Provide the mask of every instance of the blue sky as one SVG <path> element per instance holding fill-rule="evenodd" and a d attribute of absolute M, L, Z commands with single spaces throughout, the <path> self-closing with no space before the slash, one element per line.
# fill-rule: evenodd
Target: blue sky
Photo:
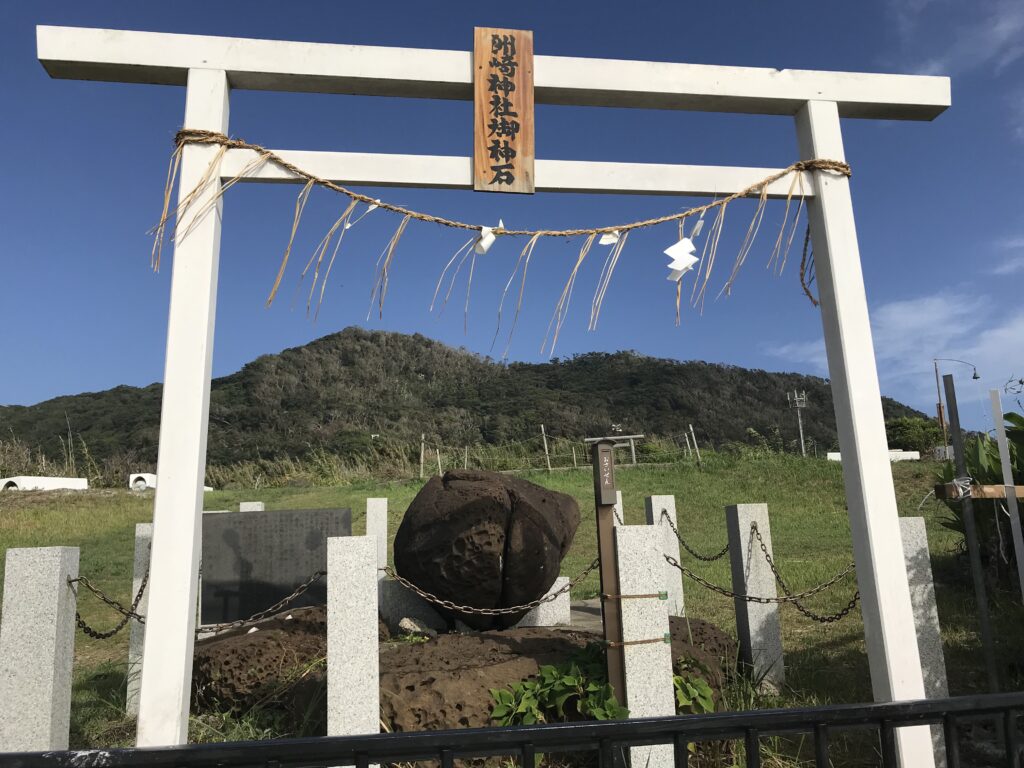
<path fill-rule="evenodd" d="M 427 48 L 470 49 L 474 25 L 533 29 L 539 54 L 811 69 L 946 74 L 953 78 L 953 107 L 932 123 L 844 120 L 845 140 L 883 392 L 930 412 L 934 403 L 933 356 L 960 358 L 976 363 L 983 380 L 970 382 L 970 369 L 956 365 L 965 423 L 987 426 L 981 394 L 1024 372 L 1024 219 L 1024 4 L 1017 0 L 977 0 L 968 7 L 954 0 L 899 0 L 895 2 L 558 3 L 212 3 L 189 5 L 95 2 L 6 3 L 0 13 L 0 86 L 7 106 L 0 127 L 5 153 L 0 202 L 0 324 L 7 347 L 0 370 L 0 404 L 30 404 L 58 395 L 161 380 L 171 270 L 149 271 L 150 230 L 158 215 L 171 140 L 183 118 L 183 88 L 51 80 L 36 59 L 34 25 L 49 24 Z M 477 265 L 467 334 L 463 332 L 461 288 L 441 318 L 427 312 L 437 276 L 465 236 L 430 225 L 411 224 L 398 250 L 383 319 L 366 319 L 375 261 L 398 219 L 377 211 L 351 230 L 315 324 L 295 297 L 301 265 L 337 215 L 341 201 L 327 192 L 314 192 L 296 240 L 295 254 L 277 303 L 263 307 L 289 231 L 297 186 L 239 185 L 226 199 L 213 373 L 226 375 L 257 356 L 300 344 L 350 325 L 424 334 L 486 355 L 491 349 L 498 299 L 522 244 L 501 240 Z M 708 303 L 703 315 L 686 309 L 678 329 L 661 251 L 675 240 L 670 225 L 631 236 L 611 284 L 597 331 L 588 333 L 589 304 L 604 255 L 595 253 L 584 266 L 556 354 L 631 348 L 646 354 L 826 375 L 820 319 L 800 290 L 795 257 L 781 278 L 764 270 L 772 238 L 761 235 L 731 297 Z M 797 159 L 792 118 L 542 106 L 537 109 L 537 156 L 546 158 L 784 166 Z M 240 91 L 232 96 L 231 133 L 253 142 L 281 148 L 465 155 L 471 152 L 471 103 Z M 463 220 L 525 228 L 595 226 L 669 213 L 703 201 L 685 198 L 595 195 L 497 196 L 454 191 L 393 189 L 368 192 L 403 205 Z M 540 361 L 545 329 L 580 242 L 551 241 L 538 246 L 510 358 Z M 753 206 L 731 208 L 720 257 L 730 263 Z M 767 220 L 774 229 L 781 209 L 772 208 Z"/>

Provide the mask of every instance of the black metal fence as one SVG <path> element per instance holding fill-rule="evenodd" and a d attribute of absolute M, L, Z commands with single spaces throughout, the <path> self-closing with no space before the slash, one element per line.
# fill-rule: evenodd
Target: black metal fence
<path fill-rule="evenodd" d="M 1021 766 L 1017 726 L 1019 713 L 1024 709 L 1024 692 L 971 696 L 938 700 L 721 713 L 705 715 L 609 721 L 546 724 L 530 726 L 192 745 L 183 747 L 10 754 L 0 754 L 1 768 L 239 768 L 246 766 L 269 768 L 322 768 L 345 765 L 367 768 L 371 765 L 428 760 L 438 761 L 442 768 L 451 768 L 456 758 L 510 757 L 532 768 L 537 753 L 594 753 L 601 768 L 621 765 L 629 747 L 660 744 L 673 746 L 676 768 L 691 765 L 690 744 L 736 739 L 744 742 L 747 768 L 760 768 L 762 738 L 798 735 L 811 736 L 816 766 L 830 768 L 829 737 L 864 730 L 877 734 L 878 763 L 886 768 L 898 766 L 896 736 L 899 727 L 942 724 L 949 768 L 978 765 L 961 759 L 960 728 L 967 723 L 988 721 L 989 760 L 984 765 Z"/>

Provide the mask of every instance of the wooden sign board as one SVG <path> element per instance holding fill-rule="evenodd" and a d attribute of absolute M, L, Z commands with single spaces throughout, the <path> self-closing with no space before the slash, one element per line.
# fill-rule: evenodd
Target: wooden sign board
<path fill-rule="evenodd" d="M 525 193 L 534 193 L 534 102 L 533 79 L 533 31 L 477 27 L 474 31 L 474 190 L 479 191 Z"/>
<path fill-rule="evenodd" d="M 612 440 L 603 440 L 592 444 L 592 461 L 594 470 L 595 496 L 598 506 L 613 505 L 617 504 L 617 497 L 614 473 L 615 469 L 614 454 L 614 444 Z"/>

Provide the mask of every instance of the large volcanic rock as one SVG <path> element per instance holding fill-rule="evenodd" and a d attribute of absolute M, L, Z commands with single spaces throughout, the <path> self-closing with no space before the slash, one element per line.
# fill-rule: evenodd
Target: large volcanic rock
<path fill-rule="evenodd" d="M 561 561 L 569 548 L 579 521 L 579 509 L 572 496 L 551 491 L 524 480 L 486 471 L 456 470 L 431 478 L 412 501 L 396 534 L 393 553 L 397 572 L 424 590 L 459 604 L 485 608 L 507 607 L 524 604 L 543 596 L 558 576 Z M 512 626 L 524 613 L 496 617 L 448 613 L 448 618 L 457 618 L 472 627 L 482 630 Z"/>

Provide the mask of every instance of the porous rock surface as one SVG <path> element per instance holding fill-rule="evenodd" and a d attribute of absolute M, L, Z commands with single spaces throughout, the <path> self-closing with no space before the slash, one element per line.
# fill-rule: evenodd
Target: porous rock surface
<path fill-rule="evenodd" d="M 394 544 L 394 559 L 397 572 L 426 591 L 457 604 L 485 608 L 499 608 L 525 604 L 543 596 L 558 577 L 561 560 L 570 548 L 579 520 L 579 510 L 574 498 L 517 478 L 483 470 L 456 470 L 431 478 L 412 501 L 397 532 Z M 498 617 L 446 612 L 446 619 L 458 619 L 473 628 L 481 630 L 513 626 L 526 611 Z"/>

